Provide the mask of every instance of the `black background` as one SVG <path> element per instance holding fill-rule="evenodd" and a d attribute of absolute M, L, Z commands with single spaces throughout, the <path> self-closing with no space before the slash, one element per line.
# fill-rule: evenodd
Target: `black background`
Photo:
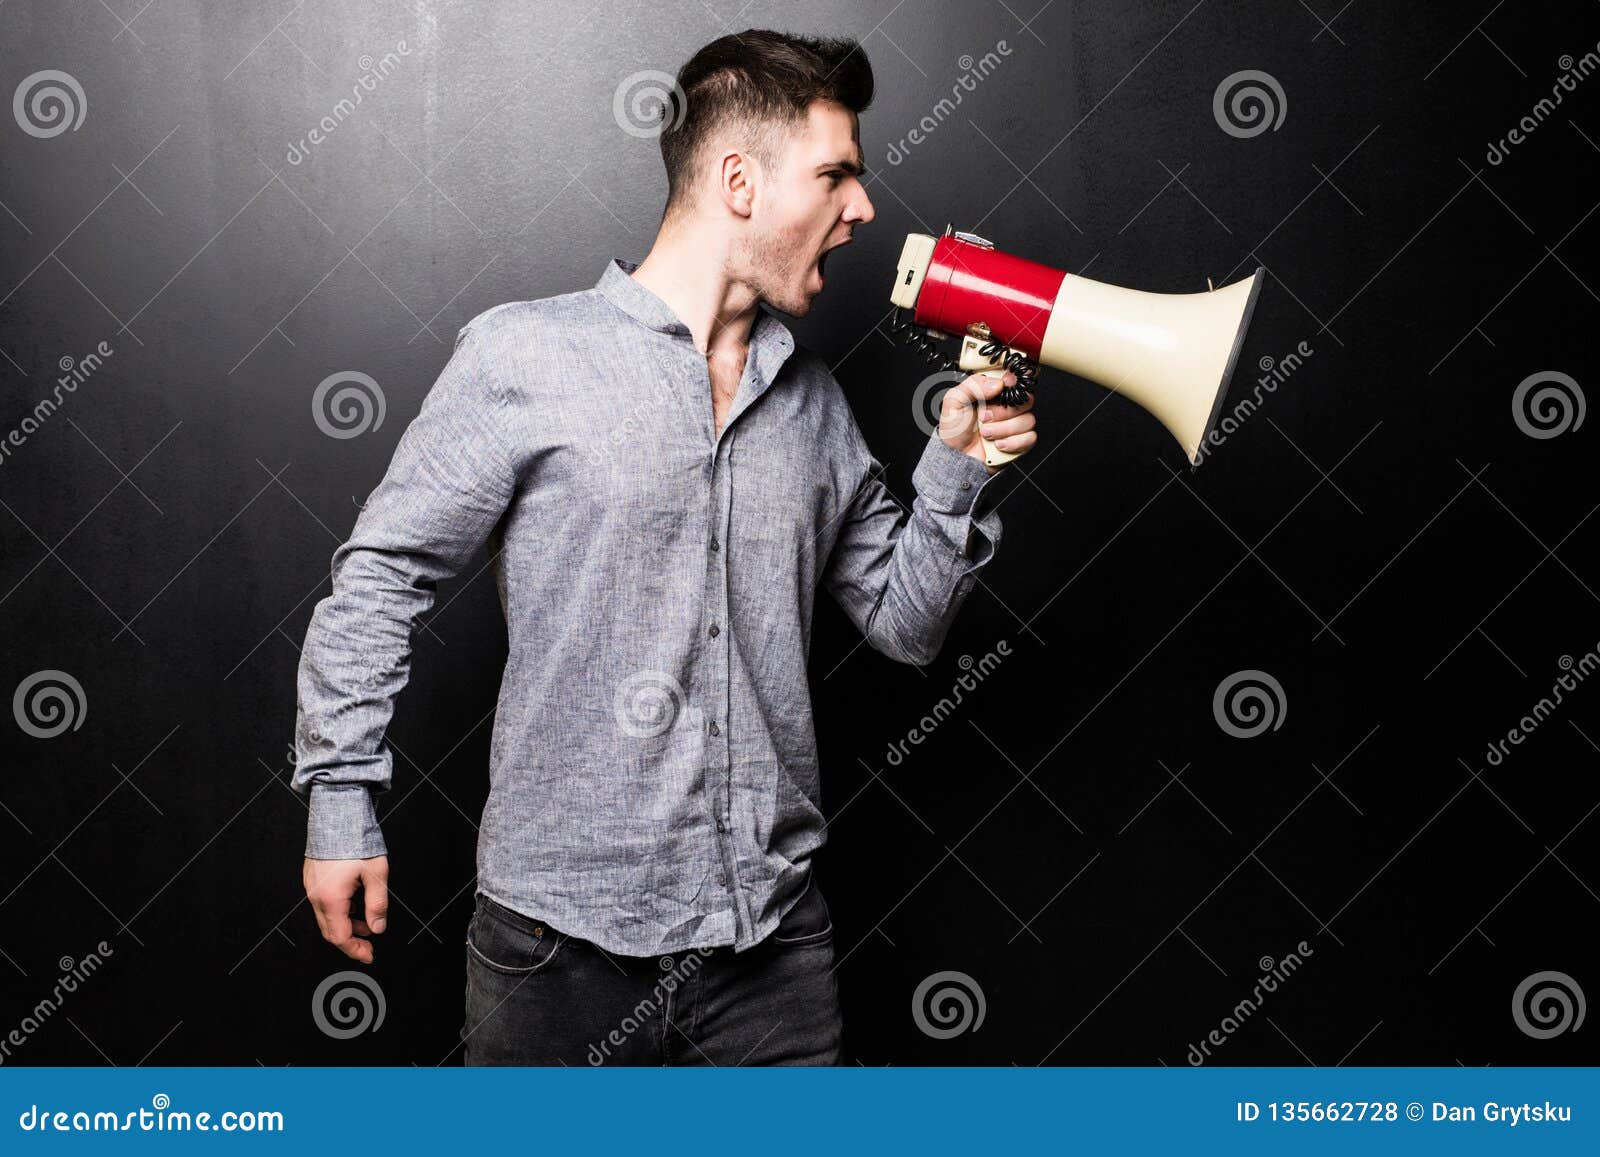
<path fill-rule="evenodd" d="M 305 807 L 287 788 L 297 648 L 338 546 L 466 321 L 491 305 L 589 287 L 610 255 L 643 258 L 665 193 L 656 145 L 618 128 L 612 96 L 630 73 L 675 70 L 704 41 L 751 25 L 858 36 L 875 66 L 880 96 L 861 124 L 878 218 L 831 266 L 829 289 L 794 330 L 831 363 L 902 500 L 923 438 L 908 403 L 926 368 L 887 333 L 887 288 L 904 233 L 956 224 L 1034 259 L 1132 288 L 1186 293 L 1269 269 L 1235 390 L 1304 340 L 1314 353 L 1196 475 L 1155 421 L 1090 384 L 1047 371 L 1038 406 L 1042 441 L 1006 482 L 1004 543 L 934 665 L 920 673 L 869 650 L 825 597 L 812 650 L 830 840 L 819 865 L 835 919 L 850 1057 L 865 1064 L 1180 1064 L 1252 989 L 1262 959 L 1310 945 L 1303 968 L 1219 1049 L 1213 1064 L 1593 1064 L 1595 1025 L 1541 1041 L 1517 1029 L 1511 996 L 1525 976 L 1556 969 L 1595 994 L 1597 689 L 1586 683 L 1497 768 L 1484 755 L 1600 639 L 1592 420 L 1550 439 L 1522 433 L 1511 400 L 1529 374 L 1562 370 L 1593 390 L 1600 79 L 1585 80 L 1496 166 L 1485 155 L 1600 37 L 1600 10 L 1588 4 L 1084 3 L 536 4 L 140 5 L 13 1 L 0 8 L 0 96 L 43 68 L 70 72 L 87 93 L 82 127 L 44 140 L 3 117 L 3 426 L 11 430 L 51 387 L 58 362 L 109 340 L 115 355 L 0 466 L 0 592 L 5 698 L 34 671 L 68 671 L 86 693 L 78 729 L 36 740 L 7 717 L 0 789 L 0 1033 L 51 992 L 58 961 L 110 943 L 110 962 L 6 1063 L 458 1063 L 465 927 L 504 629 L 489 573 L 476 567 L 441 590 L 393 724 L 396 786 L 381 807 L 392 863 L 393 917 L 373 970 L 388 1003 L 382 1030 L 342 1042 L 320 1033 L 308 1007 L 316 984 L 348 963 L 320 940 L 299 882 Z M 353 368 L 378 380 L 389 404 L 383 426 L 346 441 L 319 432 L 310 395 L 327 375 Z M 1282 125 L 1245 139 L 1223 132 L 1212 109 L 1222 79 L 1247 68 L 1271 73 L 1286 94 Z M 1245 741 L 1222 731 L 1211 702 L 1222 680 L 1254 668 L 1282 685 L 1281 726 Z M 965 972 L 984 995 L 982 1027 L 938 1040 L 919 1030 L 911 998 L 923 978 Z M 349 119 L 297 166 L 284 153 L 402 38 L 411 51 Z M 885 755 L 1002 638 L 1012 655 L 899 767 Z M 1001 39 L 1011 53 L 897 165 L 886 154 Z"/>

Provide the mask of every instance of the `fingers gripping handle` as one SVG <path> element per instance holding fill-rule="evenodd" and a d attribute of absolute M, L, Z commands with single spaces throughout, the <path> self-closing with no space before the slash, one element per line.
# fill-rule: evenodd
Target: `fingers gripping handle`
<path fill-rule="evenodd" d="M 982 373 L 986 376 L 998 379 L 1005 377 L 1005 352 L 1000 353 L 991 358 L 983 354 L 982 350 L 987 338 L 968 333 L 963 339 L 958 365 L 959 369 L 972 373 Z M 997 466 L 1009 463 L 1019 455 L 1001 450 L 991 441 L 985 438 L 983 442 L 986 465 Z"/>
<path fill-rule="evenodd" d="M 986 466 L 998 466 L 1006 464 L 1017 458 L 1018 454 L 1001 450 L 997 447 L 996 443 L 986 438 L 982 438 Z M 981 371 L 985 376 L 999 379 L 1004 377 L 1006 371 L 1002 369 Z"/>

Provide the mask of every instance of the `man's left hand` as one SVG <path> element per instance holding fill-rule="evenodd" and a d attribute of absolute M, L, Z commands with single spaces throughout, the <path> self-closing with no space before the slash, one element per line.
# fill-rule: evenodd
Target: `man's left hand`
<path fill-rule="evenodd" d="M 939 427 L 939 435 L 947 445 L 984 463 L 991 476 L 1003 467 L 986 465 L 983 439 L 992 440 L 1001 451 L 1020 454 L 1032 448 L 1037 442 L 1032 394 L 1019 406 L 1000 405 L 991 400 L 1005 387 L 1016 384 L 1016 376 L 1008 371 L 1002 379 L 982 373 L 973 374 L 947 391 L 942 400 Z"/>

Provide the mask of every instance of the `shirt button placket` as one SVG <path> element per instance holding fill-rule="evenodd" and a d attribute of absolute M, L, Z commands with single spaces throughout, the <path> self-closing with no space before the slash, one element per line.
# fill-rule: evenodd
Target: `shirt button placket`
<path fill-rule="evenodd" d="M 730 476 L 734 431 L 726 431 L 713 462 L 714 473 L 712 523 L 715 528 L 709 538 L 709 549 L 715 563 L 709 569 L 715 588 L 707 604 L 711 620 L 706 627 L 707 647 L 711 677 L 707 682 L 707 691 L 714 701 L 713 713 L 722 711 L 724 720 L 731 701 L 729 641 L 721 638 L 728 611 L 728 558 L 718 534 L 719 529 L 725 531 L 731 519 L 731 485 Z M 731 749 L 724 738 L 722 725 L 714 715 L 707 720 L 706 730 L 712 740 L 711 757 L 722 772 L 723 788 L 711 801 L 716 812 L 716 831 L 720 836 L 729 833 L 732 799 Z M 737 868 L 737 851 L 729 847 L 717 849 L 726 873 L 720 882 L 724 891 L 733 892 L 731 881 Z"/>

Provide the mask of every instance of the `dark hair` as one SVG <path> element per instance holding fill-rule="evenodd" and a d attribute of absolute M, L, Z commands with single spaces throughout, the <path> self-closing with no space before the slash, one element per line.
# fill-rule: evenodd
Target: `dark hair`
<path fill-rule="evenodd" d="M 766 30 L 751 29 L 719 38 L 701 48 L 678 72 L 675 99 L 684 104 L 665 113 L 666 127 L 659 139 L 668 178 L 667 215 L 689 195 L 700 151 L 715 130 L 731 123 L 739 125 L 746 137 L 743 145 L 769 170 L 777 160 L 780 142 L 789 130 L 804 119 L 811 104 L 819 99 L 835 102 L 858 114 L 870 105 L 874 89 L 873 71 L 862 47 L 852 39 L 797 36 Z"/>

